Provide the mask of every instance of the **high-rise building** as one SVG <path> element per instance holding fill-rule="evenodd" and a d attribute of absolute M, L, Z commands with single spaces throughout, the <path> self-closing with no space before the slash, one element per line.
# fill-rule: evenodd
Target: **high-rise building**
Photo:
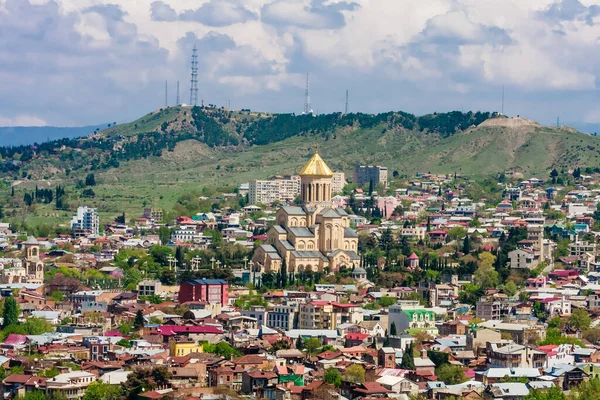
<path fill-rule="evenodd" d="M 283 203 L 287 203 L 293 201 L 300 193 L 300 176 L 293 176 L 284 179 L 262 180 L 255 180 L 250 183 L 248 195 L 250 204 L 255 204 L 259 203 L 266 204 L 270 204 L 276 201 Z"/>
<path fill-rule="evenodd" d="M 342 193 L 343 189 L 346 184 L 346 180 L 345 175 L 343 172 L 338 172 L 334 173 L 332 178 L 331 185 L 332 193 L 335 194 Z"/>
<path fill-rule="evenodd" d="M 71 227 L 75 232 L 75 234 L 83 235 L 87 235 L 92 234 L 97 235 L 99 232 L 99 217 L 96 208 L 90 208 L 86 206 L 79 207 L 75 216 L 73 216 L 71 223 Z"/>
<path fill-rule="evenodd" d="M 386 167 L 378 166 L 358 166 L 355 170 L 354 183 L 361 187 L 369 185 L 372 180 L 374 187 L 381 183 L 384 187 L 388 187 L 388 170 Z"/>

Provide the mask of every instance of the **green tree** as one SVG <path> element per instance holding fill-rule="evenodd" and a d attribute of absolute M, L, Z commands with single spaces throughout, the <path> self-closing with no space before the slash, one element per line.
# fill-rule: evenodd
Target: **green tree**
<path fill-rule="evenodd" d="M 352 364 L 346 368 L 344 376 L 344 380 L 354 383 L 361 383 L 365 382 L 365 369 L 359 364 Z"/>
<path fill-rule="evenodd" d="M 600 379 L 590 379 L 592 380 L 582 382 L 571 391 L 569 398 L 569 400 L 595 400 L 600 399 Z M 553 397 L 552 400 L 556 400 Z M 558 400 L 559 398 L 555 398 Z"/>
<path fill-rule="evenodd" d="M 341 385 L 342 379 L 342 375 L 338 369 L 334 368 L 328 368 L 325 373 L 324 376 L 324 382 L 328 384 L 333 385 L 338 389 Z"/>
<path fill-rule="evenodd" d="M 559 387 L 553 386 L 547 390 L 543 390 L 535 389 L 531 390 L 527 396 L 523 397 L 523 400 L 567 400 L 567 398 L 563 391 Z"/>
<path fill-rule="evenodd" d="M 304 341 L 304 347 L 306 350 L 308 354 L 313 355 L 317 354 L 317 350 L 321 348 L 322 344 L 320 340 L 316 338 L 311 338 Z"/>
<path fill-rule="evenodd" d="M 471 250 L 471 248 L 470 239 L 468 235 L 466 235 L 463 241 L 463 243 L 462 252 L 465 254 L 469 254 Z"/>
<path fill-rule="evenodd" d="M 133 327 L 137 331 L 141 329 L 145 326 L 145 322 L 144 317 L 142 310 L 138 310 L 136 313 L 136 314 Z"/>
<path fill-rule="evenodd" d="M 50 296 L 51 299 L 57 302 L 63 302 L 65 299 L 63 292 L 59 291 L 53 291 Z"/>
<path fill-rule="evenodd" d="M 82 400 L 111 400 L 116 399 L 123 395 L 123 388 L 119 385 L 113 385 L 99 381 L 94 381 L 96 382 L 91 383 L 86 390 Z"/>
<path fill-rule="evenodd" d="M 132 332 L 132 328 L 131 324 L 127 323 L 123 323 L 118 329 L 120 333 L 124 335 L 128 335 Z"/>
<path fill-rule="evenodd" d="M 512 281 L 508 281 L 504 286 L 504 293 L 511 298 L 514 297 L 517 292 L 518 289 L 516 284 Z"/>
<path fill-rule="evenodd" d="M 584 331 L 590 328 L 591 321 L 592 321 L 587 312 L 583 309 L 578 308 L 573 311 L 571 315 L 567 320 L 567 325 L 572 328 L 579 330 Z"/>
<path fill-rule="evenodd" d="M 449 364 L 445 364 L 436 369 L 436 375 L 438 376 L 438 380 L 442 381 L 447 384 L 450 385 L 458 384 L 464 382 L 466 379 L 464 373 L 464 371 L 462 367 Z"/>
<path fill-rule="evenodd" d="M 395 322 L 392 322 L 390 329 L 390 336 L 397 336 L 397 330 Z"/>
<path fill-rule="evenodd" d="M 383 307 L 388 307 L 394 304 L 396 304 L 396 298 L 389 296 L 383 296 L 378 300 L 378 304 Z"/>
<path fill-rule="evenodd" d="M 404 350 L 401 364 L 400 368 L 402 369 L 411 370 L 415 370 L 414 355 L 414 344 L 410 343 Z"/>
<path fill-rule="evenodd" d="M 9 326 L 18 324 L 18 319 L 20 312 L 18 305 L 14 297 L 11 296 L 6 299 L 4 304 L 3 315 L 3 320 L 2 327 L 3 329 Z"/>
<path fill-rule="evenodd" d="M 158 231 L 159 238 L 162 245 L 166 245 L 170 242 L 171 238 L 171 232 L 169 228 L 165 226 L 161 226 Z"/>

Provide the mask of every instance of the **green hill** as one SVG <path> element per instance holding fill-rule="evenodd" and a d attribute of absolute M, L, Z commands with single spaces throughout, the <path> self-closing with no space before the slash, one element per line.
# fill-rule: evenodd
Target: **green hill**
<path fill-rule="evenodd" d="M 98 182 L 93 199 L 71 199 L 71 203 L 84 203 L 98 206 L 102 212 L 113 213 L 124 211 L 138 213 L 144 204 L 170 208 L 182 194 L 208 187 L 223 187 L 278 175 L 296 173 L 318 145 L 320 153 L 334 170 L 345 172 L 350 177 L 357 164 L 377 164 L 387 166 L 389 170 L 411 175 L 417 172 L 455 173 L 475 177 L 496 174 L 509 169 L 531 176 L 546 177 L 552 168 L 565 171 L 577 167 L 597 167 L 600 163 L 600 139 L 568 128 L 543 127 L 535 122 L 523 119 L 498 117 L 489 113 L 449 113 L 418 116 L 401 112 L 391 112 L 377 115 L 361 114 L 333 114 L 316 116 L 261 113 L 220 109 L 170 107 L 154 112 L 128 124 L 117 125 L 82 139 L 61 139 L 36 146 L 0 147 L 0 176 L 16 185 L 17 192 L 29 188 L 60 185 L 70 187 L 90 173 L 95 175 Z"/>

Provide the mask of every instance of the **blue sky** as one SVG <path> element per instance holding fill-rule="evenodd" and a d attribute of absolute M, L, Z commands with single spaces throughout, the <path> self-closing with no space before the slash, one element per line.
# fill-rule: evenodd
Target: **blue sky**
<path fill-rule="evenodd" d="M 305 74 L 310 72 L 312 108 L 319 113 L 343 111 L 345 90 L 350 90 L 350 111 L 375 112 L 402 110 L 418 114 L 454 110 L 500 110 L 503 84 L 506 92 L 505 112 L 551 123 L 558 117 L 579 127 L 600 123 L 600 105 L 598 94 L 600 15 L 599 0 L 156 0 L 0 0 L 0 125 L 57 125 L 74 126 L 108 122 L 127 122 L 164 105 L 164 81 L 170 82 L 169 104 L 175 103 L 175 83 L 179 79 L 183 101 L 189 101 L 189 68 L 191 49 L 196 43 L 200 56 L 199 95 L 208 103 L 273 112 L 302 112 Z"/>

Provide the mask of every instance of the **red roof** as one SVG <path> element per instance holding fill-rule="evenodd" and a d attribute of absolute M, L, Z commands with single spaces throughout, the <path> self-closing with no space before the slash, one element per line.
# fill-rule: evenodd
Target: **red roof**
<path fill-rule="evenodd" d="M 390 393 L 391 391 L 387 389 L 380 384 L 376 382 L 365 382 L 361 384 L 361 387 L 355 389 L 356 392 L 368 394 L 385 393 Z"/>
<path fill-rule="evenodd" d="M 16 334 L 9 334 L 5 341 L 4 340 L 4 344 L 9 345 L 21 345 L 25 344 L 27 340 L 27 336 L 26 335 Z"/>
<path fill-rule="evenodd" d="M 351 333 L 346 336 L 347 341 L 348 340 L 359 340 L 361 341 L 369 337 L 369 334 L 357 333 Z"/>
<path fill-rule="evenodd" d="M 420 258 L 416 255 L 417 254 L 413 252 L 408 259 L 411 260 L 417 260 Z"/>

